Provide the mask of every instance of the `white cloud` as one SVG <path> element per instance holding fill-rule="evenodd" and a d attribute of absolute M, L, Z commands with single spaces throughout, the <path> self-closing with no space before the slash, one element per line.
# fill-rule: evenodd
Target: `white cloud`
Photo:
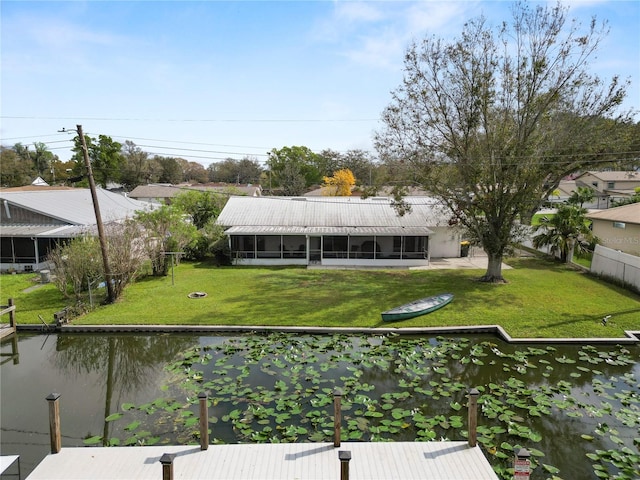
<path fill-rule="evenodd" d="M 461 30 L 460 26 L 467 20 L 479 15 L 478 2 L 467 2 L 456 1 L 452 2 L 423 2 L 412 4 L 406 10 L 405 15 L 407 30 L 414 36 L 418 35 L 422 36 L 435 34 L 440 35 L 450 35 Z"/>
<path fill-rule="evenodd" d="M 376 22 L 384 18 L 385 16 L 380 9 L 378 4 L 371 2 L 337 2 L 334 15 L 339 21 L 345 21 L 349 23 L 365 23 Z"/>
<path fill-rule="evenodd" d="M 456 1 L 452 2 L 436 1 L 420 2 L 337 2 L 330 16 L 320 23 L 316 32 L 317 37 L 328 43 L 335 43 L 342 47 L 342 55 L 361 65 L 382 69 L 397 69 L 401 64 L 405 49 L 412 40 L 431 34 L 446 36 L 459 31 L 464 21 L 479 14 L 479 1 Z"/>
<path fill-rule="evenodd" d="M 404 50 L 407 44 L 405 36 L 392 29 L 385 29 L 373 35 L 364 35 L 359 38 L 356 47 L 344 51 L 344 55 L 356 63 L 367 66 L 377 68 L 397 70 L 401 65 Z"/>

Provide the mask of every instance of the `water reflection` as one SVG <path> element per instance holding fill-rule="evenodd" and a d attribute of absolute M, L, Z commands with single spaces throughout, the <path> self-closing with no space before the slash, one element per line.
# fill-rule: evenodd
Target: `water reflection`
<path fill-rule="evenodd" d="M 410 440 L 427 437 L 427 430 L 456 441 L 463 439 L 464 426 L 454 426 L 461 416 L 466 426 L 466 390 L 472 386 L 482 388 L 481 442 L 486 452 L 503 443 L 531 446 L 545 454 L 539 461 L 561 468 L 560 478 L 596 478 L 584 452 L 620 448 L 614 437 L 594 433 L 602 422 L 617 430 L 624 441 L 640 437 L 639 347 L 517 346 L 506 344 L 488 335 L 451 339 L 416 337 L 289 336 L 285 335 L 210 337 L 187 335 L 66 335 L 19 336 L 20 363 L 4 362 L 1 372 L 1 445 L 3 454 L 20 454 L 25 475 L 49 452 L 46 395 L 60 392 L 63 447 L 82 446 L 86 438 L 97 438 L 102 445 L 152 441 L 173 443 L 193 441 L 197 426 L 197 393 L 208 390 L 212 403 L 209 415 L 218 419 L 211 437 L 226 442 L 251 441 L 327 441 L 332 412 L 331 393 L 336 386 L 343 390 L 345 432 L 351 440 Z M 496 468 L 507 467 L 509 460 L 489 455 Z M 538 466 L 531 479 L 544 479 L 551 475 Z M 2 353 L 12 355 L 14 344 L 2 343 Z M 634 419 L 624 420 L 619 414 L 626 408 Z M 595 437 L 589 443 L 580 439 L 586 434 Z M 121 419 L 105 421 L 116 413 Z"/>
<path fill-rule="evenodd" d="M 108 440 L 113 433 L 110 422 L 105 422 L 105 418 L 118 409 L 121 402 L 155 398 L 166 377 L 164 366 L 180 352 L 198 342 L 198 337 L 177 335 L 29 335 L 19 334 L 18 339 L 20 358 L 19 364 L 3 363 L 0 378 L 0 405 L 1 450 L 3 455 L 20 454 L 23 475 L 27 475 L 49 451 L 48 413 L 45 398 L 51 392 L 61 393 L 60 402 L 63 446 L 82 446 L 85 438 L 96 435 L 103 436 Z M 2 342 L 2 354 L 11 354 L 15 348 L 11 342 Z"/>

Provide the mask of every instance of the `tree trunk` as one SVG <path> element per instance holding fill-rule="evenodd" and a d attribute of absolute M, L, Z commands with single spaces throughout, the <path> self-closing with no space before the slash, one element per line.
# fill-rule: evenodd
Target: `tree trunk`
<path fill-rule="evenodd" d="M 488 265 L 486 273 L 479 280 L 483 282 L 494 283 L 506 283 L 506 282 L 502 275 L 502 265 L 503 255 L 501 252 L 500 254 L 493 252 L 495 253 L 488 253 Z"/>
<path fill-rule="evenodd" d="M 567 251 L 566 256 L 564 260 L 565 263 L 571 263 L 573 259 L 575 246 L 575 239 L 573 238 L 568 238 L 567 241 Z"/>

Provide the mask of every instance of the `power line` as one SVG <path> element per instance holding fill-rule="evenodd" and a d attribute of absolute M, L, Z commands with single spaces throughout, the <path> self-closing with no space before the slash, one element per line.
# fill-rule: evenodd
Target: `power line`
<path fill-rule="evenodd" d="M 637 161 L 640 156 L 640 151 L 629 151 L 627 152 L 614 152 L 592 153 L 587 152 L 571 154 L 545 155 L 518 157 L 505 162 L 501 162 L 498 164 L 505 167 L 521 165 L 517 160 L 529 160 L 553 158 L 538 162 L 539 165 L 555 165 L 562 162 L 562 159 L 596 157 L 591 159 L 582 161 L 583 164 L 592 165 L 616 162 Z M 239 152 L 197 149 L 156 145 L 139 145 L 135 146 L 161 150 L 178 150 L 174 156 L 210 160 L 225 160 L 230 157 L 221 157 L 217 155 L 229 155 L 249 157 L 268 157 L 268 153 Z M 155 142 L 160 142 L 187 145 L 224 146 L 233 148 L 254 149 L 268 149 L 268 147 L 263 147 L 240 145 L 234 145 L 214 144 L 202 142 L 189 142 L 185 141 L 141 138 L 111 135 L 112 138 L 122 138 L 128 140 L 132 139 Z M 70 139 L 42 142 L 46 145 L 69 142 L 74 141 Z M 29 137 L 15 137 L 3 140 L 49 137 L 58 135 L 45 135 Z M 214 155 L 205 155 L 181 154 L 177 152 L 209 153 Z M 167 153 L 152 151 L 146 151 L 147 154 L 163 156 Z M 68 147 L 54 147 L 49 150 L 64 150 Z M 85 133 L 89 135 L 103 135 L 105 134 Z M 478 159 L 479 163 L 486 160 Z M 492 160 L 492 165 L 498 165 Z M 624 156 L 624 158 L 617 157 Z"/>
<path fill-rule="evenodd" d="M 215 151 L 195 149 L 180 147 L 174 147 L 151 145 L 136 145 L 139 147 L 152 148 L 170 150 L 175 150 L 193 152 L 207 153 L 224 154 L 231 154 L 236 155 L 240 153 L 236 152 Z M 268 156 L 266 153 L 264 154 L 250 154 L 256 156 Z"/>
<path fill-rule="evenodd" d="M 23 137 L 14 137 L 4 138 L 1 140 L 16 140 L 25 139 L 38 138 L 49 137 L 54 136 L 59 137 L 59 134 L 46 134 L 44 135 L 25 136 Z M 53 142 L 47 142 L 50 143 L 55 143 Z M 67 141 L 65 140 L 60 140 L 63 141 Z"/>
<path fill-rule="evenodd" d="M 140 138 L 123 136 L 121 135 L 112 135 L 112 138 L 121 138 L 127 140 L 140 140 L 145 141 L 160 142 L 182 144 L 194 145 L 217 146 L 223 147 L 242 148 L 247 148 L 264 149 L 268 150 L 273 147 L 251 146 L 241 145 L 223 144 L 219 144 L 200 142 L 193 142 L 179 141 L 158 139 Z"/>
<path fill-rule="evenodd" d="M 326 123 L 337 123 L 364 122 L 379 121 L 379 118 L 343 119 L 199 119 L 177 118 L 173 119 L 169 118 L 120 118 L 98 117 L 57 117 L 35 116 L 0 116 L 0 118 L 5 119 L 40 120 L 68 120 L 99 121 L 117 121 L 162 122 L 174 122 L 195 123 L 199 122 L 206 123 Z"/>

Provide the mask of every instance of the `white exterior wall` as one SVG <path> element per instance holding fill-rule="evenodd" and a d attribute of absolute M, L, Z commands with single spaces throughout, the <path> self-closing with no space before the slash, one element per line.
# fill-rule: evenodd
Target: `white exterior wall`
<path fill-rule="evenodd" d="M 431 258 L 447 258 L 460 257 L 460 243 L 462 240 L 461 234 L 455 229 L 451 227 L 428 227 L 434 232 L 429 238 L 429 252 Z"/>
<path fill-rule="evenodd" d="M 232 260 L 234 265 L 257 266 L 293 266 L 298 265 L 305 266 L 309 263 L 306 259 L 280 258 L 272 258 L 274 259 L 266 258 L 240 258 Z"/>
<path fill-rule="evenodd" d="M 5 263 L 0 263 L 0 272 L 7 272 L 11 271 L 20 272 L 36 272 L 41 270 L 50 268 L 49 262 L 18 263 L 12 263 L 9 262 Z"/>
<path fill-rule="evenodd" d="M 428 259 L 407 259 L 403 260 L 397 259 L 337 259 L 333 258 L 331 259 L 323 259 L 320 265 L 327 266 L 356 267 L 402 267 L 425 266 L 429 265 Z"/>

